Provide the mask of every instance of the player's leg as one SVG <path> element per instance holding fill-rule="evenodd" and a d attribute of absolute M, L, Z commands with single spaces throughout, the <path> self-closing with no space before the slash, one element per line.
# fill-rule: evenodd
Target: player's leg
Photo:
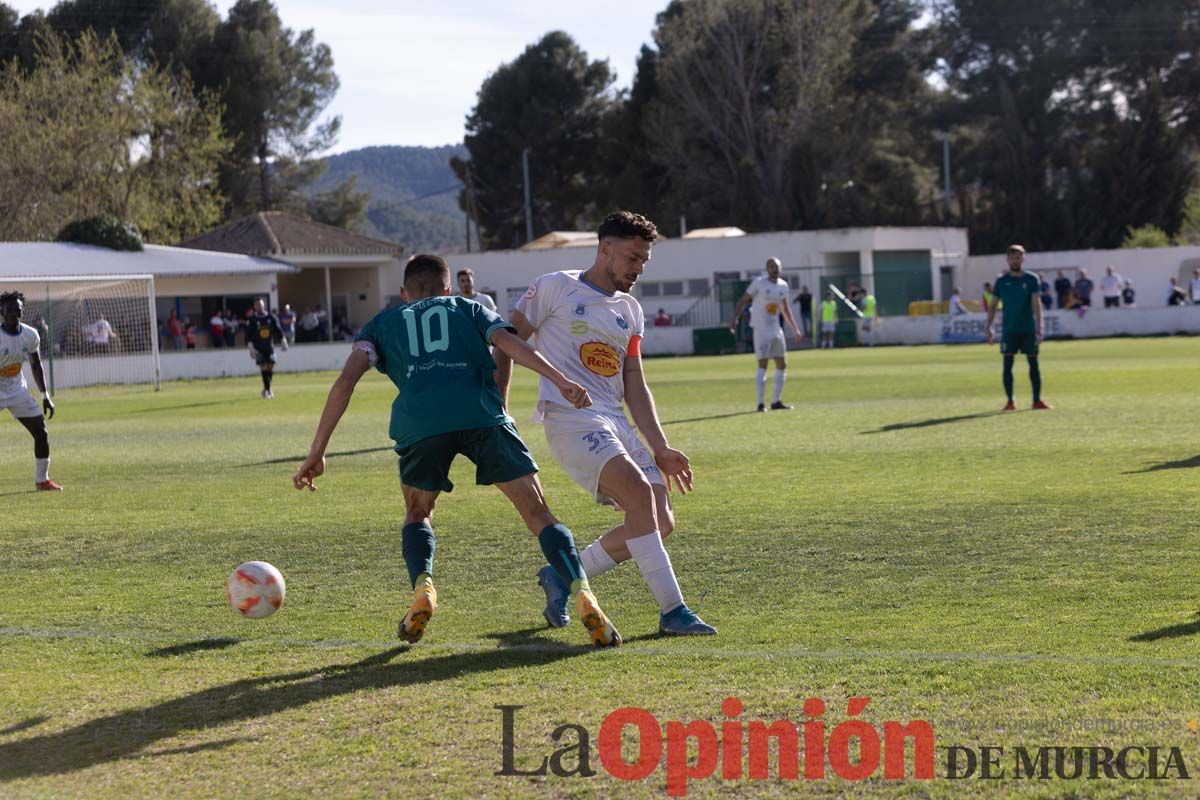
<path fill-rule="evenodd" d="M 1025 349 L 1029 370 L 1029 376 L 1031 384 L 1033 401 L 1032 408 L 1036 410 L 1047 410 L 1053 407 L 1041 399 L 1042 383 L 1039 362 L 1039 349 L 1036 334 L 1029 334 Z"/>
<path fill-rule="evenodd" d="M 399 471 L 406 512 L 402 536 L 402 552 L 414 592 L 412 604 L 398 626 L 397 635 L 403 640 L 414 643 L 420 640 L 437 606 L 437 595 L 432 576 L 436 542 L 431 520 L 439 493 L 453 490 L 453 484 L 448 477 L 450 468 L 458 449 L 457 432 L 425 438 L 399 450 Z"/>
<path fill-rule="evenodd" d="M 36 406 L 36 402 L 30 395 L 30 401 L 33 406 L 34 415 L 28 415 L 29 408 L 22 409 L 17 419 L 32 435 L 34 442 L 35 468 L 35 484 L 38 490 L 45 491 L 62 491 L 62 487 L 49 478 L 50 452 L 48 433 L 45 419 Z"/>
<path fill-rule="evenodd" d="M 433 584 L 432 573 L 436 542 L 431 523 L 431 518 L 439 492 L 402 484 L 406 510 L 405 523 L 402 533 L 402 551 L 414 594 L 410 608 L 399 624 L 397 633 L 400 638 L 414 644 L 421 639 L 430 620 L 436 610 L 437 594 Z"/>
<path fill-rule="evenodd" d="M 781 331 L 777 338 L 776 347 L 773 356 L 775 368 L 773 401 L 770 407 L 773 410 L 789 410 L 793 407 L 782 402 L 782 393 L 786 378 L 786 345 Z"/>
<path fill-rule="evenodd" d="M 264 355 L 260 357 L 259 362 L 263 387 L 262 393 L 263 399 L 269 399 L 273 398 L 272 384 L 273 376 L 273 370 L 275 363 L 271 355 Z"/>
<path fill-rule="evenodd" d="M 536 473 L 531 473 L 514 480 L 497 483 L 497 487 L 512 502 L 528 528 L 536 537 L 549 565 L 539 572 L 539 582 L 547 593 L 547 606 L 543 612 L 548 624 L 554 627 L 564 627 L 569 621 L 566 606 L 568 599 L 574 599 L 578 615 L 596 647 L 618 646 L 621 642 L 620 635 L 601 609 L 590 586 L 579 556 L 571 531 L 550 512 Z"/>
<path fill-rule="evenodd" d="M 757 372 L 756 377 L 757 405 L 757 411 L 761 412 L 765 411 L 765 391 L 767 367 L 769 359 L 765 355 L 761 355 L 758 351 L 758 343 L 756 339 Z"/>

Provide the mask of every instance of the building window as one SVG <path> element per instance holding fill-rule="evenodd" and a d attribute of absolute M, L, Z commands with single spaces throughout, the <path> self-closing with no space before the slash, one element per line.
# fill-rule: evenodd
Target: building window
<path fill-rule="evenodd" d="M 653 282 L 648 282 L 644 283 L 640 282 L 637 284 L 640 288 L 640 297 L 658 297 L 662 295 L 661 287 L 659 283 Z"/>
<path fill-rule="evenodd" d="M 683 296 L 684 292 L 684 281 L 663 281 L 661 284 L 661 295 L 665 297 L 670 296 L 674 297 Z"/>
<path fill-rule="evenodd" d="M 710 291 L 709 281 L 706 279 L 692 279 L 688 281 L 688 286 L 687 295 L 695 297 L 699 297 L 708 295 Z"/>

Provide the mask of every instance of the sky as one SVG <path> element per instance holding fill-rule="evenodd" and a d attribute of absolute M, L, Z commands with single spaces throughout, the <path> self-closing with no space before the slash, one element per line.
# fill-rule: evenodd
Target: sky
<path fill-rule="evenodd" d="M 511 61 L 550 30 L 564 30 L 574 38 L 593 60 L 607 59 L 616 76 L 615 88 L 627 88 L 633 80 L 637 55 L 642 45 L 650 42 L 656 14 L 666 6 L 668 0 L 515 0 L 509 3 L 479 0 L 445 0 L 436 3 L 417 0 L 274 0 L 285 25 L 293 30 L 314 29 L 317 40 L 330 46 L 341 88 L 325 113 L 342 117 L 341 138 L 332 153 L 373 145 L 414 145 L 435 146 L 462 142 L 465 121 L 484 79 L 503 63 Z M 36 0 L 3 0 L 22 15 L 39 8 L 47 10 L 55 3 Z M 216 0 L 217 10 L 224 16 L 235 0 Z"/>

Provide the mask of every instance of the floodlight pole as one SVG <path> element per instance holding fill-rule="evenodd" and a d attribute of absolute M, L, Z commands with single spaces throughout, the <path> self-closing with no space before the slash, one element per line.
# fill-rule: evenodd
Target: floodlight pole
<path fill-rule="evenodd" d="M 524 187 L 524 208 L 526 231 L 526 243 L 533 241 L 533 229 L 531 211 L 531 193 L 528 156 L 530 151 L 530 147 L 525 147 L 522 151 L 522 164 Z"/>

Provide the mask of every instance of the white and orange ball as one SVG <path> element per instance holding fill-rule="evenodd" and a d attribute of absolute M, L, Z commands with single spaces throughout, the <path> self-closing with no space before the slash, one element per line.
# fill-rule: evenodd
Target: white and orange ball
<path fill-rule="evenodd" d="M 267 562 L 259 561 L 249 561 L 238 566 L 232 573 L 227 582 L 227 594 L 230 604 L 234 611 L 244 617 L 258 619 L 270 616 L 282 605 L 286 590 L 283 576 L 277 568 Z"/>

